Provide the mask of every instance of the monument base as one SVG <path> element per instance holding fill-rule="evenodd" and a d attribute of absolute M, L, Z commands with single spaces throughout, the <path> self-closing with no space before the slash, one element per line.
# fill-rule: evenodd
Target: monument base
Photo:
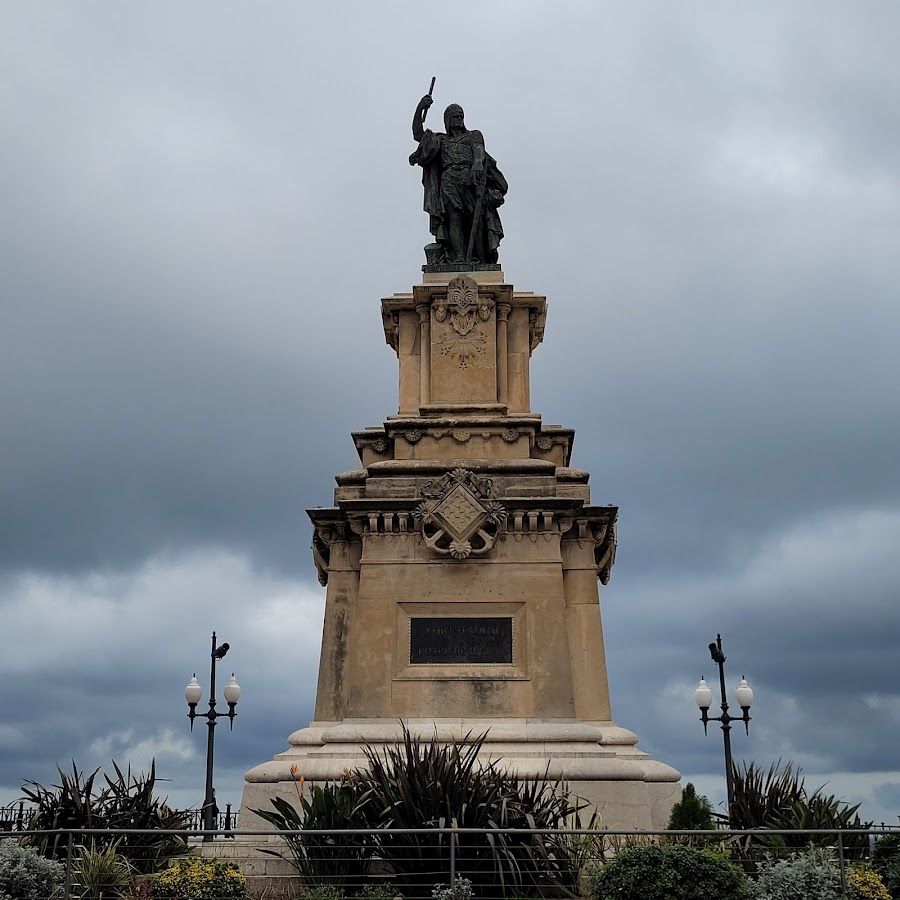
<path fill-rule="evenodd" d="M 240 820 L 241 828 L 266 827 L 252 809 L 266 809 L 277 795 L 296 803 L 299 776 L 312 783 L 336 782 L 346 770 L 366 766 L 365 747 L 384 748 L 402 742 L 402 722 L 416 738 L 451 743 L 484 736 L 480 757 L 524 779 L 563 782 L 572 794 L 586 799 L 608 829 L 663 828 L 678 793 L 679 772 L 637 749 L 637 737 L 612 721 L 600 608 L 600 587 L 608 584 L 615 559 L 617 506 L 592 504 L 588 472 L 570 466 L 574 430 L 543 423 L 530 404 L 530 357 L 545 335 L 546 297 L 507 284 L 500 270 L 463 273 L 434 266 L 411 291 L 382 298 L 384 338 L 398 355 L 400 407 L 381 425 L 352 433 L 361 468 L 335 476 L 334 507 L 307 510 L 314 527 L 312 551 L 320 583 L 327 588 L 314 723 L 291 734 L 287 750 L 247 773 Z"/>
<path fill-rule="evenodd" d="M 661 829 L 666 826 L 671 808 L 680 795 L 678 771 L 637 749 L 637 735 L 611 722 L 585 722 L 572 719 L 541 719 L 418 718 L 402 720 L 412 735 L 424 741 L 458 742 L 485 735 L 481 755 L 485 762 L 497 761 L 500 768 L 527 780 L 543 779 L 564 782 L 569 791 L 590 804 L 582 814 L 582 822 L 588 822 L 592 810 L 598 811 L 601 826 L 608 829 Z M 366 767 L 365 747 L 396 746 L 403 739 L 401 722 L 381 719 L 347 719 L 340 723 L 316 722 L 289 735 L 290 748 L 246 773 L 239 820 L 242 828 L 271 828 L 252 810 L 269 808 L 275 795 L 296 801 L 297 779 L 320 783 L 338 780 L 346 770 Z"/>

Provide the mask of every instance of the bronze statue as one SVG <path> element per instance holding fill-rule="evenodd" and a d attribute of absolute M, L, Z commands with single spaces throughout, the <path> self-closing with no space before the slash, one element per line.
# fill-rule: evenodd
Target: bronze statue
<path fill-rule="evenodd" d="M 435 241 L 425 249 L 428 265 L 461 264 L 475 268 L 487 264 L 493 268 L 498 259 L 498 246 L 504 234 L 497 209 L 503 204 L 508 186 L 494 159 L 486 152 L 481 131 L 465 129 L 463 108 L 453 103 L 444 112 L 445 133 L 436 133 L 424 127 L 424 120 L 433 102 L 430 92 L 419 101 L 412 123 L 412 133 L 419 146 L 409 159 L 411 165 L 419 165 L 423 168 L 424 208 L 430 218 L 429 229 Z"/>

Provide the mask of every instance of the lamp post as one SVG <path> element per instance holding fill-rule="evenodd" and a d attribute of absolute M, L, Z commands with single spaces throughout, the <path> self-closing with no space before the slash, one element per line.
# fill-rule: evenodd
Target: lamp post
<path fill-rule="evenodd" d="M 713 695 L 712 690 L 702 676 L 694 695 L 701 712 L 701 720 L 706 734 L 709 721 L 719 721 L 723 730 L 727 797 L 727 809 L 729 824 L 731 820 L 731 810 L 734 799 L 733 765 L 730 734 L 732 721 L 742 721 L 745 725 L 745 731 L 749 735 L 750 708 L 753 698 L 753 692 L 743 675 L 735 693 L 736 700 L 742 711 L 742 717 L 729 716 L 726 695 L 724 668 L 725 656 L 722 650 L 721 635 L 717 634 L 717 641 L 709 643 L 709 649 L 712 660 L 718 665 L 722 715 L 718 716 L 709 716 L 708 711 L 711 705 Z"/>
<path fill-rule="evenodd" d="M 189 707 L 188 716 L 193 730 L 194 719 L 199 716 L 207 718 L 208 732 L 206 767 L 206 778 L 204 802 L 202 809 L 202 826 L 205 833 L 202 841 L 212 841 L 216 825 L 215 804 L 213 782 L 214 748 L 216 719 L 222 716 L 227 716 L 233 730 L 233 720 L 236 714 L 235 708 L 240 696 L 240 689 L 233 672 L 223 691 L 229 709 L 227 713 L 216 711 L 216 663 L 225 656 L 230 648 L 229 643 L 223 642 L 217 649 L 216 644 L 216 633 L 212 632 L 209 710 L 205 713 L 196 714 L 196 707 L 202 696 L 202 687 L 198 684 L 195 672 L 185 691 L 185 698 Z"/>

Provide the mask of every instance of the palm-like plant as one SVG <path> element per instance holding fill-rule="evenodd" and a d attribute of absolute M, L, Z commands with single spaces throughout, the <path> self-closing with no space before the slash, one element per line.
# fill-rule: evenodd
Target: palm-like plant
<path fill-rule="evenodd" d="M 151 761 L 150 774 L 133 774 L 129 766 L 124 772 L 113 760 L 114 778 L 104 774 L 105 785 L 99 786 L 96 781 L 99 769 L 87 776 L 80 772 L 73 759 L 71 776 L 59 769 L 60 783 L 47 788 L 36 781 L 27 781 L 22 790 L 25 798 L 34 805 L 35 810 L 29 822 L 29 829 L 37 831 L 68 830 L 74 832 L 77 840 L 81 840 L 84 833 L 96 829 L 124 829 L 147 830 L 147 834 L 95 835 L 92 840 L 97 848 L 116 843 L 119 854 L 127 859 L 140 874 L 152 872 L 168 859 L 187 851 L 186 839 L 172 835 L 171 831 L 184 829 L 187 825 L 184 815 L 173 811 L 155 795 L 157 783 L 155 761 Z M 67 854 L 67 838 L 58 834 L 36 835 L 31 841 L 43 855 L 61 860 Z"/>
<path fill-rule="evenodd" d="M 114 900 L 123 896 L 130 891 L 134 874 L 134 869 L 129 861 L 118 853 L 118 846 L 114 842 L 101 847 L 93 843 L 87 847 L 83 846 L 79 848 L 73 862 L 71 887 L 72 895 L 80 900 Z"/>
<path fill-rule="evenodd" d="M 428 741 L 416 740 L 404 726 L 401 743 L 381 749 L 366 748 L 368 767 L 353 774 L 363 790 L 364 813 L 374 832 L 379 854 L 390 866 L 400 884 L 413 893 L 449 872 L 451 840 L 455 841 L 455 869 L 458 874 L 500 892 L 521 891 L 549 884 L 572 891 L 578 875 L 572 843 L 553 835 L 527 833 L 516 829 L 558 829 L 567 825 L 578 827 L 578 814 L 583 807 L 547 779 L 523 781 L 500 770 L 498 761 L 483 763 L 478 757 L 486 736 L 467 736 L 461 743 L 441 744 L 435 737 Z M 487 829 L 486 833 L 400 832 L 395 829 L 438 829 L 452 827 L 463 829 Z"/>
<path fill-rule="evenodd" d="M 779 759 L 766 770 L 761 769 L 755 762 L 736 764 L 733 769 L 734 798 L 730 805 L 730 826 L 735 829 L 774 827 L 771 823 L 781 818 L 785 810 L 802 801 L 806 792 L 800 769 L 795 770 L 791 761 L 784 764 Z"/>
<path fill-rule="evenodd" d="M 73 759 L 71 776 L 59 769 L 60 783 L 49 788 L 29 779 L 22 788 L 23 797 L 31 803 L 34 809 L 28 821 L 28 830 L 48 832 L 59 829 L 88 829 L 106 827 L 105 818 L 98 814 L 97 803 L 94 794 L 94 782 L 99 772 L 99 768 L 86 777 L 78 769 Z M 44 855 L 52 859 L 65 859 L 67 852 L 67 838 L 58 834 L 36 836 L 29 842 Z"/>
<path fill-rule="evenodd" d="M 586 844 L 552 832 L 562 828 L 579 829 L 581 805 L 560 786 L 545 779 L 522 781 L 504 772 L 497 761 L 483 762 L 479 757 L 485 735 L 447 744 L 416 739 L 404 726 L 400 743 L 380 748 L 366 746 L 367 768 L 347 773 L 338 784 L 306 788 L 300 778 L 297 804 L 278 797 L 272 800 L 272 810 L 252 810 L 284 833 L 297 872 L 309 883 L 348 886 L 365 875 L 371 856 L 378 856 L 407 896 L 430 896 L 432 886 L 449 874 L 452 847 L 456 876 L 469 878 L 491 894 L 540 892 L 547 888 L 573 895 Z M 359 835 L 332 836 L 322 833 L 329 829 L 360 829 Z M 532 833 L 543 828 L 552 833 Z"/>
<path fill-rule="evenodd" d="M 284 833 L 282 836 L 288 847 L 289 856 L 268 849 L 262 852 L 291 859 L 306 886 L 325 885 L 338 889 L 359 887 L 367 874 L 374 845 L 368 833 L 334 834 L 334 830 L 364 828 L 361 792 L 357 784 L 349 777 L 336 784 L 306 786 L 302 776 L 297 780 L 297 765 L 292 765 L 291 771 L 297 791 L 297 807 L 280 796 L 272 799 L 273 809 L 252 811 Z"/>
<path fill-rule="evenodd" d="M 812 791 L 807 790 L 801 769 L 795 768 L 791 762 L 783 763 L 779 760 L 763 771 L 754 762 L 734 766 L 734 800 L 731 806 L 731 827 L 738 829 L 792 829 L 813 831 L 817 829 L 868 829 L 872 823 L 861 821 L 858 814 L 859 805 L 849 805 L 832 795 L 824 794 L 824 784 Z M 794 848 L 812 845 L 822 847 L 833 847 L 837 837 L 828 834 L 786 835 L 763 834 L 753 838 L 753 842 L 774 848 Z M 842 837 L 845 850 L 861 859 L 868 844 L 866 835 L 847 835 Z"/>
<path fill-rule="evenodd" d="M 105 775 L 106 786 L 103 806 L 108 828 L 142 830 L 146 833 L 127 833 L 118 840 L 118 854 L 128 859 L 138 872 L 145 874 L 155 871 L 171 858 L 184 854 L 188 848 L 187 839 L 170 832 L 187 829 L 188 824 L 186 814 L 171 809 L 165 800 L 156 796 L 158 780 L 155 767 L 155 760 L 151 760 L 149 774 L 133 774 L 129 764 L 125 772 L 112 760 L 115 778 Z"/>

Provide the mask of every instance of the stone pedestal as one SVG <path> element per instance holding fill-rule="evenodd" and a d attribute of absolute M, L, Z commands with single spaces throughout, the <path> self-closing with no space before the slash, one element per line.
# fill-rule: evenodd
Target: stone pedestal
<path fill-rule="evenodd" d="M 313 552 L 321 583 L 328 588 L 314 723 L 288 737 L 289 749 L 247 773 L 240 821 L 243 828 L 263 825 L 249 810 L 266 806 L 275 793 L 292 797 L 291 765 L 310 782 L 337 779 L 346 768 L 363 765 L 362 746 L 397 742 L 401 720 L 417 735 L 449 741 L 487 732 L 483 753 L 525 777 L 565 778 L 572 790 L 598 806 L 605 827 L 663 827 L 678 791 L 679 773 L 636 749 L 637 736 L 612 722 L 597 585 L 607 583 L 615 560 L 617 507 L 591 505 L 588 473 L 569 467 L 574 431 L 544 424 L 530 409 L 529 357 L 543 338 L 547 299 L 506 284 L 501 272 L 429 275 L 409 293 L 382 300 L 385 337 L 399 359 L 399 411 L 381 426 L 353 433 L 362 468 L 336 476 L 335 507 L 308 511 L 314 527 Z"/>

